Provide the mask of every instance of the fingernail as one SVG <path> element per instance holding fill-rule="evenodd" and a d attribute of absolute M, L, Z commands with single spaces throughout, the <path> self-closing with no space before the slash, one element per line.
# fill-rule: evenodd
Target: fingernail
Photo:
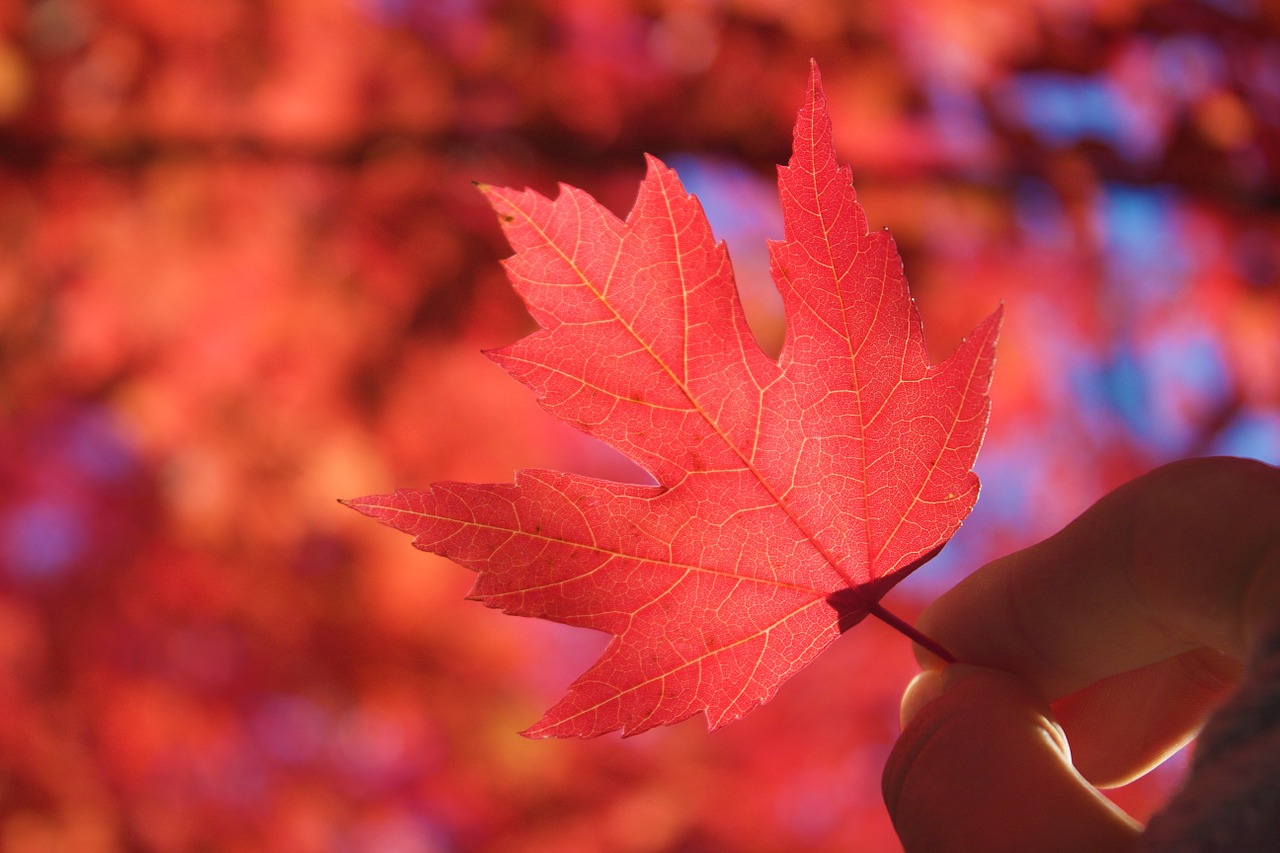
<path fill-rule="evenodd" d="M 923 707 L 941 695 L 943 691 L 942 670 L 927 670 L 917 675 L 909 684 L 904 692 L 900 707 L 900 725 L 903 730 Z"/>

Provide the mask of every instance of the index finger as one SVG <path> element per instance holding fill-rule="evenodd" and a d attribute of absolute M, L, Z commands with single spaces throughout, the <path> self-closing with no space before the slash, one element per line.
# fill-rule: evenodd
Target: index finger
<path fill-rule="evenodd" d="M 1030 680 L 1052 701 L 1110 676 L 1136 669 L 1204 646 L 1240 659 L 1254 636 L 1280 614 L 1280 469 L 1252 460 L 1213 457 L 1169 464 L 1116 489 L 1051 538 L 986 565 L 934 602 L 921 616 L 917 626 L 950 650 L 959 660 L 1014 672 Z"/>

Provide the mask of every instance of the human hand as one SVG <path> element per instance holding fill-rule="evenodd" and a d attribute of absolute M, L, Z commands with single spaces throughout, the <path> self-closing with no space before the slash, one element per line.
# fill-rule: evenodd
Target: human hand
<path fill-rule="evenodd" d="M 1280 615 L 1280 469 L 1249 460 L 1218 458 L 1171 463 L 1116 490 L 1046 541 L 989 563 L 936 601 L 917 624 L 965 663 L 948 666 L 917 647 L 924 672 L 911 683 L 903 699 L 904 730 L 887 763 L 882 785 L 886 803 L 907 853 L 1030 851 L 1123 851 L 1132 849 L 1143 829 L 1095 790 L 1137 778 L 1194 735 L 1208 713 L 1237 682 L 1251 641 Z"/>

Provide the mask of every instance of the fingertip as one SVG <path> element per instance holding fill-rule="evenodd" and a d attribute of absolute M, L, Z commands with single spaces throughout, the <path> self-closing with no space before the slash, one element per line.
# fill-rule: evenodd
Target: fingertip
<path fill-rule="evenodd" d="M 886 804 L 907 853 L 966 850 L 1115 851 L 1127 849 L 1139 827 L 1086 783 L 1072 767 L 1066 741 L 1046 702 L 1029 682 L 1007 673 L 958 663 L 917 677 L 904 694 L 903 716 L 909 720 L 887 763 L 881 784 Z"/>
<path fill-rule="evenodd" d="M 903 731 L 925 706 L 942 695 L 943 689 L 941 669 L 927 669 L 913 678 L 904 692 L 900 707 L 900 726 Z"/>

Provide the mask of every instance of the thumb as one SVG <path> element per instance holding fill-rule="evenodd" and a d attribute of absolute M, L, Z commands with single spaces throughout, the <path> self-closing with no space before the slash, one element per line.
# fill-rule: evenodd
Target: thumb
<path fill-rule="evenodd" d="M 1001 671 L 957 663 L 942 670 L 924 672 L 913 681 L 903 698 L 904 730 L 888 759 L 882 784 L 886 805 L 907 853 L 950 853 L 1018 851 L 1092 851 L 1114 853 L 1131 850 L 1142 828 L 1087 783 L 1071 765 L 1069 747 L 1046 702 L 1027 681 Z"/>

